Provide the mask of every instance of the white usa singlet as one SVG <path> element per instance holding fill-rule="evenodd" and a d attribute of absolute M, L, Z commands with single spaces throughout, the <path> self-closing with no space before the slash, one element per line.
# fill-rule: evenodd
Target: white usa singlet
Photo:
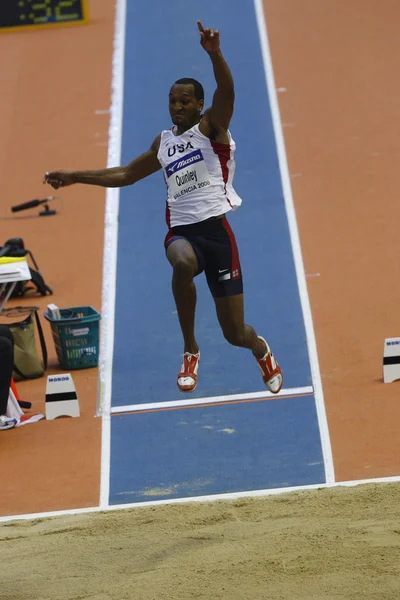
<path fill-rule="evenodd" d="M 159 150 L 157 156 L 162 167 L 167 187 L 167 223 L 169 227 L 200 222 L 212 217 L 220 215 L 237 208 L 241 205 L 242 201 L 235 191 L 232 184 L 235 169 L 234 154 L 236 146 L 234 141 L 228 131 L 230 143 L 226 144 L 217 143 L 202 134 L 197 124 L 181 135 L 175 135 L 176 126 L 171 129 L 162 131 Z"/>

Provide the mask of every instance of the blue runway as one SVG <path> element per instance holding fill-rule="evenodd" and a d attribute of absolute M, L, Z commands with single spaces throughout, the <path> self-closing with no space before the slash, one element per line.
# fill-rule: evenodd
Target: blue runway
<path fill-rule="evenodd" d="M 221 405 L 204 408 L 200 407 L 116 416 L 112 418 L 112 428 L 110 504 L 119 504 L 190 497 L 244 491 L 280 488 L 325 482 L 324 471 L 313 396 Z M 308 423 L 308 429 L 304 429 L 304 422 Z"/>
<path fill-rule="evenodd" d="M 206 106 L 210 103 L 215 86 L 210 60 L 199 44 L 196 20 L 221 30 L 221 46 L 236 81 L 236 107 L 230 130 L 237 144 L 235 188 L 243 198 L 243 206 L 228 217 L 237 238 L 244 277 L 246 320 L 268 339 L 283 369 L 285 389 L 312 386 L 309 357 L 289 232 L 255 12 L 249 0 L 235 0 L 234 10 L 226 11 L 226 0 L 207 0 L 196 6 L 183 0 L 143 2 L 127 1 L 122 159 L 124 165 L 149 147 L 160 130 L 170 127 L 167 92 L 175 80 L 186 75 L 199 79 L 206 89 Z M 313 396 L 280 400 L 147 413 L 112 417 L 110 499 L 112 504 L 175 497 L 324 482 L 324 474 L 320 437 Z M 165 220 L 165 187 L 161 171 L 134 186 L 121 189 L 120 201 L 112 391 L 112 408 L 185 399 L 176 386 L 183 345 L 170 285 L 171 271 L 164 254 L 163 241 L 167 231 Z M 188 399 L 266 391 L 251 352 L 229 346 L 219 329 L 212 300 L 203 275 L 196 279 L 198 298 L 196 333 L 202 355 L 197 389 Z M 217 423 L 235 433 L 218 435 Z"/>

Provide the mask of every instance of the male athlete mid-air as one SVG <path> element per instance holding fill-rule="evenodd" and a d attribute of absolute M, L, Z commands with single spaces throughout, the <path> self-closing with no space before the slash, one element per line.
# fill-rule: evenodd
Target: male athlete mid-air
<path fill-rule="evenodd" d="M 266 387 L 275 394 L 281 390 L 283 381 L 282 373 L 265 339 L 257 335 L 254 328 L 244 322 L 243 283 L 238 251 L 234 235 L 225 214 L 239 207 L 242 201 L 233 188 L 235 143 L 229 131 L 234 105 L 234 82 L 229 68 L 221 52 L 219 31 L 203 27 L 199 20 L 200 44 L 210 57 L 217 85 L 211 107 L 204 111 L 204 90 L 199 82 L 190 78 L 178 79 L 169 91 L 169 110 L 174 127 L 159 133 L 150 148 L 126 166 L 90 171 L 54 171 L 45 173 L 44 181 L 56 189 L 76 183 L 112 187 L 129 186 L 162 168 L 167 188 L 167 218 L 168 232 L 165 239 L 166 255 L 173 269 L 172 288 L 184 341 L 183 363 L 177 379 L 178 388 L 183 392 L 193 392 L 197 384 L 200 354 L 194 331 L 196 299 L 196 290 L 193 279 L 203 271 L 215 302 L 218 320 L 225 338 L 232 345 L 250 349 L 258 362 Z"/>

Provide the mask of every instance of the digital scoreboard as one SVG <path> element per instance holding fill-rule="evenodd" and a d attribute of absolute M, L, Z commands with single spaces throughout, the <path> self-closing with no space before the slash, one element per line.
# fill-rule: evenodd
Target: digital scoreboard
<path fill-rule="evenodd" d="M 84 24 L 88 22 L 88 9 L 87 0 L 0 0 L 0 32 L 7 31 L 11 31 L 26 30 L 34 28 L 44 28 L 80 24 Z"/>

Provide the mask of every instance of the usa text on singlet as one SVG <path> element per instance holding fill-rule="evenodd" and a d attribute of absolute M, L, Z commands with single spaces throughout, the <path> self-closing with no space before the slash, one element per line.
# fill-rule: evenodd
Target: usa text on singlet
<path fill-rule="evenodd" d="M 167 186 L 167 223 L 169 227 L 200 222 L 212 217 L 220 215 L 239 207 L 242 201 L 235 191 L 232 184 L 235 169 L 234 154 L 236 145 L 228 131 L 230 144 L 222 144 L 214 142 L 201 133 L 197 124 L 179 136 L 175 135 L 176 127 L 162 131 L 158 155 L 158 160 L 163 168 L 164 176 Z"/>

